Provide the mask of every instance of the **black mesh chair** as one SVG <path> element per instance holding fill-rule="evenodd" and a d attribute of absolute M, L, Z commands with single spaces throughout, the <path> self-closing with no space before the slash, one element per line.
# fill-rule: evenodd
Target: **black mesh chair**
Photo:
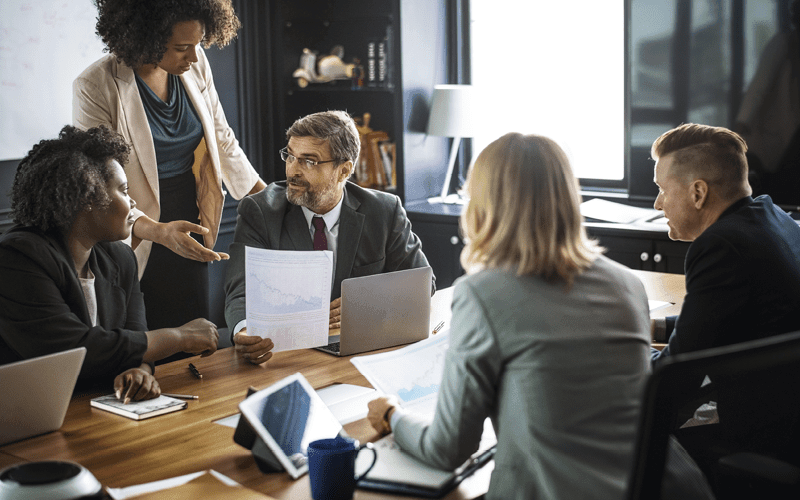
<path fill-rule="evenodd" d="M 636 446 L 634 467 L 629 483 L 627 499 L 660 499 L 670 434 L 684 432 L 678 429 L 684 408 L 694 400 L 705 375 L 711 379 L 717 401 L 720 423 L 691 429 L 701 439 L 686 448 L 706 473 L 719 500 L 730 498 L 764 498 L 768 490 L 770 498 L 800 498 L 800 425 L 800 331 L 748 342 L 669 357 L 659 363 L 646 384 Z"/>

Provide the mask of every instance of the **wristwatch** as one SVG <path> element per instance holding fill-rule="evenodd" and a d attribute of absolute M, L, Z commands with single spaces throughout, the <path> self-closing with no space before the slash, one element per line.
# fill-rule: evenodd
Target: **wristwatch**
<path fill-rule="evenodd" d="M 389 415 L 392 409 L 394 409 L 394 406 L 389 406 L 383 416 L 382 420 L 383 430 L 383 434 L 388 434 L 392 432 L 391 430 L 391 426 L 389 418 Z"/>

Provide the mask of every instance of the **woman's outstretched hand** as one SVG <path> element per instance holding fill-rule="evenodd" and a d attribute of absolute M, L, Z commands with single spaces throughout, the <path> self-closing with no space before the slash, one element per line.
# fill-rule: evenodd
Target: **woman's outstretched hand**
<path fill-rule="evenodd" d="M 160 224 L 160 228 L 161 236 L 157 242 L 168 248 L 182 257 L 202 262 L 210 262 L 229 259 L 229 255 L 222 252 L 216 252 L 205 247 L 196 240 L 191 237 L 190 233 L 194 233 L 203 235 L 208 233 L 209 229 L 197 224 L 186 221 L 179 220 Z"/>

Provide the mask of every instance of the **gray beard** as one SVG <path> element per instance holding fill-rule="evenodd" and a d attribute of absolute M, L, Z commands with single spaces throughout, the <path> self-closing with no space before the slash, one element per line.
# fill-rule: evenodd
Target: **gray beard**
<path fill-rule="evenodd" d="M 300 206 L 304 206 L 311 209 L 310 204 L 316 204 L 316 197 L 307 191 L 305 193 L 298 195 L 292 194 L 287 188 L 286 194 L 287 200 L 292 204 Z"/>
<path fill-rule="evenodd" d="M 314 193 L 307 191 L 301 194 L 294 194 L 289 190 L 287 189 L 286 194 L 287 200 L 292 204 L 305 207 L 314 212 L 317 213 L 321 206 L 329 204 L 329 199 L 335 197 L 337 193 L 335 187 L 334 187 L 321 193 Z"/>

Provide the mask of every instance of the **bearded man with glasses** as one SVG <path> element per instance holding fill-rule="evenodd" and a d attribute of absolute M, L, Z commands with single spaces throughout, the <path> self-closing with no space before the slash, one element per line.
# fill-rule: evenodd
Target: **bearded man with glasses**
<path fill-rule="evenodd" d="M 341 313 L 341 283 L 344 279 L 428 266 L 419 238 L 411 231 L 411 225 L 399 198 L 392 194 L 360 187 L 348 180 L 359 157 L 360 139 L 355 123 L 347 113 L 342 111 L 327 111 L 309 115 L 297 120 L 287 131 L 288 145 L 279 153 L 286 166 L 286 181 L 275 182 L 259 193 L 244 198 L 239 206 L 234 242 L 230 245 L 230 263 L 227 270 L 225 314 L 237 352 L 252 363 L 263 363 L 271 358 L 273 345 L 271 339 L 248 335 L 245 318 L 245 246 L 281 250 L 331 250 L 334 256 L 329 328 L 340 329 Z M 435 277 L 431 287 L 435 291 Z"/>

